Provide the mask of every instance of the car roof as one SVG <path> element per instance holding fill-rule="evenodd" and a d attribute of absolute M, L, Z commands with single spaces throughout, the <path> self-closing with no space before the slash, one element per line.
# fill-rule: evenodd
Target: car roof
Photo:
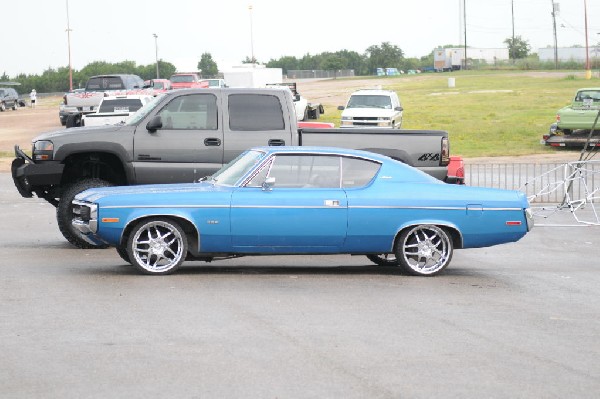
<path fill-rule="evenodd" d="M 318 146 L 269 146 L 267 147 L 255 147 L 251 150 L 257 150 L 266 152 L 270 154 L 287 153 L 319 154 L 336 155 L 348 156 L 365 158 L 380 162 L 391 160 L 386 156 L 370 152 L 361 150 L 334 147 Z"/>
<path fill-rule="evenodd" d="M 388 95 L 391 93 L 395 93 L 391 90 L 375 89 L 361 89 L 353 92 L 351 95 Z"/>

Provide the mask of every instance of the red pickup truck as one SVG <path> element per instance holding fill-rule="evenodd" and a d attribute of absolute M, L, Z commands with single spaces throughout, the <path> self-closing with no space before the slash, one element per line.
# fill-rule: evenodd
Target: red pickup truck
<path fill-rule="evenodd" d="M 209 86 L 208 81 L 201 81 L 199 74 L 194 72 L 190 72 L 188 73 L 177 73 L 172 75 L 169 80 L 171 81 L 173 89 L 190 88 L 208 88 Z"/>

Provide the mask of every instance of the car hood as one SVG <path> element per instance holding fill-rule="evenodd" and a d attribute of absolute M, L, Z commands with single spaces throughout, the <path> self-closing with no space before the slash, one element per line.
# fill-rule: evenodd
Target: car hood
<path fill-rule="evenodd" d="M 33 138 L 32 141 L 47 140 L 57 137 L 67 137 L 71 135 L 79 135 L 85 132 L 98 132 L 100 131 L 109 133 L 121 130 L 125 126 L 121 125 L 105 125 L 101 126 L 94 126 L 76 127 L 46 132 Z"/>
<path fill-rule="evenodd" d="M 214 185 L 208 182 L 201 182 L 197 183 L 173 184 L 164 184 L 110 187 L 92 188 L 79 193 L 74 199 L 78 200 L 98 203 L 104 206 L 116 204 L 123 205 L 166 204 L 176 205 L 176 202 L 194 200 L 201 196 L 206 198 L 206 194 L 215 193 L 230 193 L 234 188 L 230 186 L 226 186 Z"/>
<path fill-rule="evenodd" d="M 382 117 L 394 115 L 399 112 L 392 109 L 370 108 L 346 108 L 341 115 L 351 117 Z"/>

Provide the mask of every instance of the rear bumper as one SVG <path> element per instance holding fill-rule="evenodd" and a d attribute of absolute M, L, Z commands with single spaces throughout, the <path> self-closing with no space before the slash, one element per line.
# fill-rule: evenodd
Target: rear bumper
<path fill-rule="evenodd" d="M 59 163 L 50 163 L 36 164 L 35 161 L 28 156 L 17 146 L 15 146 L 15 158 L 12 163 L 11 170 L 13 181 L 17 189 L 22 196 L 26 198 L 31 198 L 36 190 L 41 188 L 59 184 L 63 173 L 64 165 Z"/>

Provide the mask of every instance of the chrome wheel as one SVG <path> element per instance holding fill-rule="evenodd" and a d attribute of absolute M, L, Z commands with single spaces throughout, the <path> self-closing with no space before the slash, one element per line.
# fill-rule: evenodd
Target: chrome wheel
<path fill-rule="evenodd" d="M 187 238 L 181 227 L 175 222 L 166 218 L 164 219 L 148 220 L 140 222 L 133 230 L 128 241 L 127 250 L 131 263 L 141 271 L 146 274 L 168 274 L 173 272 L 178 269 L 185 259 L 187 254 Z"/>
<path fill-rule="evenodd" d="M 398 266 L 398 260 L 396 254 L 390 253 L 388 254 L 374 254 L 366 255 L 368 259 L 372 261 L 374 263 L 380 266 Z"/>
<path fill-rule="evenodd" d="M 418 225 L 407 229 L 402 232 L 398 240 L 396 247 L 396 254 L 400 265 L 407 272 L 414 275 L 423 276 L 432 276 L 437 274 L 443 270 L 449 263 L 452 257 L 453 251 L 453 245 L 450 237 L 446 230 L 434 225 Z"/>

